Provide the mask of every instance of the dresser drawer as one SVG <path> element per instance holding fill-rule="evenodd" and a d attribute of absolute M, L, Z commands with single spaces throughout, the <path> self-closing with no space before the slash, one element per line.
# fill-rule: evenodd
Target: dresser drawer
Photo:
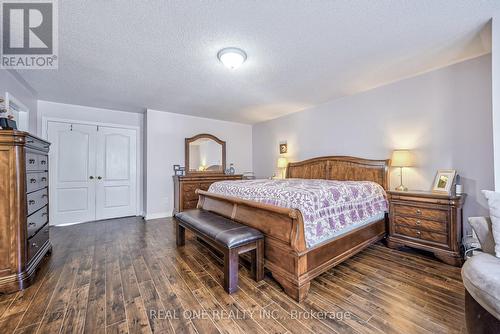
<path fill-rule="evenodd" d="M 42 249 L 44 244 L 49 241 L 49 226 L 47 223 L 42 229 L 35 234 L 32 238 L 28 239 L 28 261 L 29 261 Z"/>
<path fill-rule="evenodd" d="M 418 218 L 402 216 L 396 216 L 394 219 L 394 223 L 397 225 L 401 225 L 422 230 L 426 230 L 434 232 L 447 233 L 447 225 L 445 222 L 435 221 Z"/>
<path fill-rule="evenodd" d="M 203 182 L 205 183 L 200 183 L 199 185 L 199 189 L 201 190 L 208 191 L 208 190 L 210 186 L 213 182 Z"/>
<path fill-rule="evenodd" d="M 394 207 L 395 215 L 409 216 L 420 217 L 424 217 L 428 219 L 440 221 L 447 221 L 447 212 L 442 210 L 436 209 L 427 208 L 411 206 L 402 205 L 396 204 Z"/>
<path fill-rule="evenodd" d="M 30 215 L 44 206 L 48 203 L 48 197 L 47 188 L 44 188 L 37 191 L 28 194 L 27 197 L 27 209 L 28 215 Z"/>
<path fill-rule="evenodd" d="M 186 183 L 182 184 L 182 191 L 183 193 L 187 193 L 189 192 L 194 193 L 195 191 L 198 187 L 198 183 Z"/>
<path fill-rule="evenodd" d="M 27 222 L 28 238 L 30 238 L 34 235 L 35 235 L 38 230 L 48 222 L 48 207 L 46 206 L 27 217 Z"/>
<path fill-rule="evenodd" d="M 198 195 L 196 194 L 196 190 L 198 189 L 206 191 L 208 190 L 210 186 L 213 182 L 199 182 L 195 183 L 188 183 L 184 184 L 182 189 L 183 193 L 182 194 L 184 202 L 198 200 Z"/>
<path fill-rule="evenodd" d="M 34 153 L 26 153 L 26 170 L 29 171 L 34 171 L 38 170 L 38 161 L 39 155 Z"/>
<path fill-rule="evenodd" d="M 47 171 L 48 169 L 48 156 L 44 154 L 39 154 L 30 152 L 26 152 L 26 171 Z"/>
<path fill-rule="evenodd" d="M 31 172 L 26 174 L 27 191 L 28 193 L 47 187 L 48 183 L 48 173 L 46 172 Z"/>
<path fill-rule="evenodd" d="M 38 158 L 38 169 L 41 170 L 45 171 L 48 170 L 48 156 L 46 155 L 39 155 Z"/>
<path fill-rule="evenodd" d="M 408 237 L 415 238 L 423 240 L 442 244 L 446 246 L 448 242 L 446 234 L 443 234 L 416 229 L 403 226 L 397 224 L 394 228 L 396 234 Z"/>
<path fill-rule="evenodd" d="M 183 202 L 183 210 L 194 209 L 197 207 L 198 199 L 194 200 L 186 201 Z"/>
<path fill-rule="evenodd" d="M 184 192 L 183 197 L 184 202 L 189 201 L 196 200 L 198 199 L 198 195 L 194 192 L 196 191 L 192 191 L 188 192 Z"/>

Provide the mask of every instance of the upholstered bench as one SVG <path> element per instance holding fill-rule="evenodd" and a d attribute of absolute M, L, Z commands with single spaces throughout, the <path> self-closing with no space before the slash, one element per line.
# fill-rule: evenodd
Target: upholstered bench
<path fill-rule="evenodd" d="M 264 238 L 261 232 L 253 228 L 238 223 L 234 221 L 216 214 L 200 209 L 194 209 L 175 214 L 174 219 L 176 231 L 176 242 L 178 247 L 185 245 L 185 228 L 191 231 L 198 237 L 222 253 L 224 257 L 224 288 L 228 293 L 232 293 L 237 290 L 238 280 L 238 274 L 239 254 L 251 251 L 251 269 L 252 277 L 257 281 L 263 280 L 264 274 Z"/>

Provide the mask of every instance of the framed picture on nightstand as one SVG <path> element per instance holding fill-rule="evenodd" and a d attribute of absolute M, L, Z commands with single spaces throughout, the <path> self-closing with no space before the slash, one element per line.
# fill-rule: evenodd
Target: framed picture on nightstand
<path fill-rule="evenodd" d="M 456 174 L 456 170 L 438 170 L 438 171 L 435 178 L 432 190 L 433 192 L 438 193 L 450 194 L 451 190 L 454 180 Z"/>

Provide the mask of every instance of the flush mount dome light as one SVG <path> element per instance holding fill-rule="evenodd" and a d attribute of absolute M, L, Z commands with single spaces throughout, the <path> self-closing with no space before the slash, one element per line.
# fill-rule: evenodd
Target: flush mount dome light
<path fill-rule="evenodd" d="M 246 53 L 242 50 L 238 48 L 231 47 L 229 48 L 225 48 L 219 51 L 217 55 L 218 59 L 220 60 L 222 64 L 228 68 L 233 70 L 241 66 L 245 61 L 247 57 Z"/>

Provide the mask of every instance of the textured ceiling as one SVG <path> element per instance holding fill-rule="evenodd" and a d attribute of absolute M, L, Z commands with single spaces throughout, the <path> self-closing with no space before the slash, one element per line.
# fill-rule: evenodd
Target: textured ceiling
<path fill-rule="evenodd" d="M 22 76 L 38 93 L 40 99 L 68 103 L 141 112 L 147 108 L 159 110 L 248 123 L 254 123 L 297 111 L 435 68 L 490 52 L 488 43 L 483 43 L 480 34 L 492 16 L 500 14 L 500 1 L 462 0 L 415 0 L 411 1 L 367 0 L 322 1 L 258 0 L 254 1 L 242 0 L 226 1 L 104 0 L 68 1 L 59 1 L 59 70 L 19 71 Z M 218 62 L 216 56 L 219 49 L 235 45 L 248 53 L 248 61 L 236 71 L 230 71 Z"/>

